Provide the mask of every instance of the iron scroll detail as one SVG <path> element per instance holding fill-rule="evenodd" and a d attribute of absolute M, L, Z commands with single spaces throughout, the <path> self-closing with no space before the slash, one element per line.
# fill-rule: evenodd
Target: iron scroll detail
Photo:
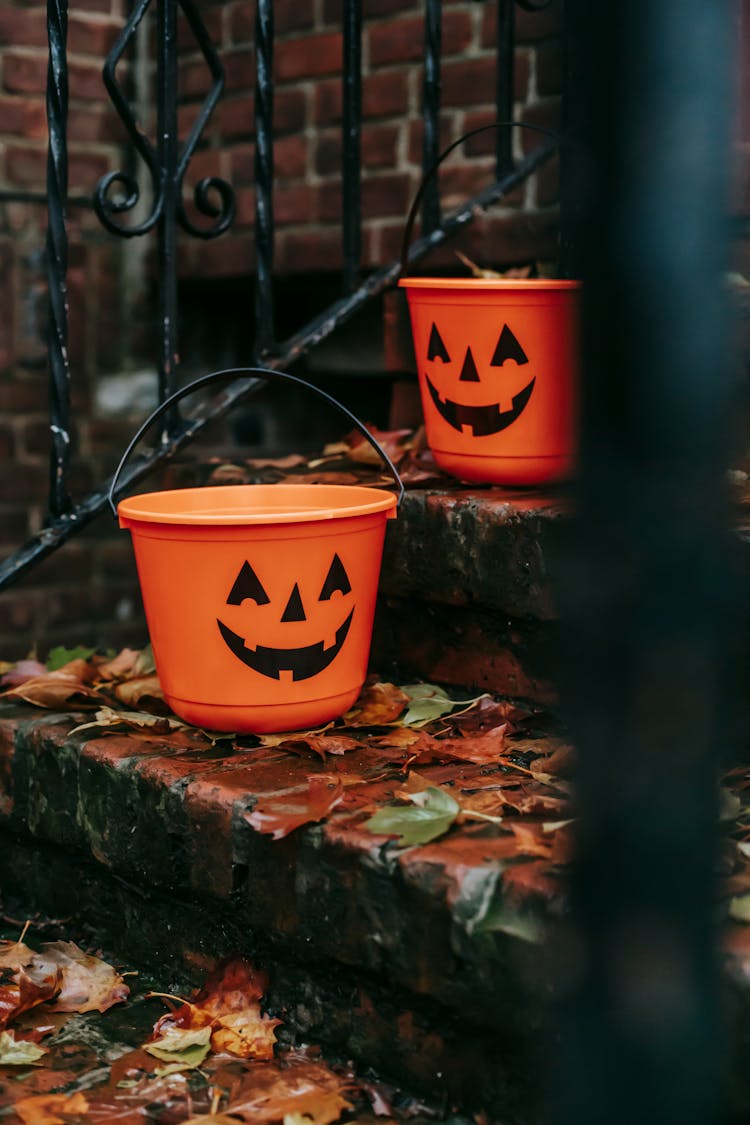
<path fill-rule="evenodd" d="M 206 240 L 219 236 L 232 224 L 235 213 L 235 194 L 231 184 L 218 177 L 205 177 L 194 187 L 193 198 L 197 211 L 215 221 L 207 227 L 199 227 L 187 216 L 183 198 L 183 182 L 199 139 L 224 89 L 224 69 L 203 22 L 192 0 L 173 0 L 183 13 L 201 51 L 212 78 L 212 84 L 187 138 L 174 160 L 165 162 L 136 119 L 128 99 L 117 78 L 117 67 L 136 34 L 142 20 L 152 5 L 153 0 L 137 0 L 131 15 L 107 57 L 102 71 L 103 81 L 111 101 L 126 130 L 135 150 L 147 167 L 154 199 L 149 214 L 139 222 L 129 225 L 118 221 L 118 217 L 132 212 L 140 201 L 141 191 L 135 176 L 123 170 L 111 171 L 99 181 L 94 192 L 93 205 L 100 222 L 112 234 L 128 238 L 147 234 L 164 218 L 174 218 L 187 233 Z M 177 104 L 176 74 L 169 73 L 161 78 L 157 92 L 157 105 Z M 170 196 L 174 201 L 175 216 L 164 215 Z M 173 44 L 162 45 L 173 51 Z M 161 20 L 158 34 L 163 35 Z M 157 0 L 161 4 L 170 0 Z"/>

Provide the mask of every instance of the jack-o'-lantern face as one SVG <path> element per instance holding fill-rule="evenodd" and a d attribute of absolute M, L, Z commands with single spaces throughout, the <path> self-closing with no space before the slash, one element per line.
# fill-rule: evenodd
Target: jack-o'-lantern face
<path fill-rule="evenodd" d="M 502 325 L 492 356 L 474 356 L 471 346 L 466 346 L 463 355 L 450 355 L 435 323 L 433 322 L 428 342 L 427 363 L 446 365 L 446 372 L 440 372 L 440 381 L 444 383 L 448 365 L 455 363 L 460 383 L 485 383 L 493 389 L 493 401 L 486 405 L 480 405 L 458 401 L 441 394 L 426 371 L 425 375 L 427 388 L 432 402 L 443 419 L 457 431 L 464 432 L 464 428 L 475 437 L 494 435 L 512 425 L 525 410 L 534 389 L 536 378 L 532 378 L 515 393 L 505 387 L 505 377 L 511 369 L 527 365 L 529 361 L 520 343 L 508 325 Z M 485 373 L 480 375 L 476 360 L 481 364 L 488 363 Z M 512 366 L 504 372 L 499 371 L 508 364 Z"/>
<path fill-rule="evenodd" d="M 247 666 L 264 676 L 277 680 L 290 677 L 294 681 L 305 680 L 317 675 L 331 664 L 343 647 L 353 619 L 354 607 L 343 617 L 338 602 L 351 595 L 351 585 L 345 568 L 338 554 L 334 555 L 319 590 L 305 592 L 304 598 L 297 581 L 282 604 L 278 617 L 272 610 L 274 635 L 282 637 L 285 625 L 294 630 L 294 638 L 299 639 L 301 631 L 310 631 L 317 638 L 310 643 L 293 646 L 269 646 L 262 644 L 256 636 L 244 638 L 217 618 L 217 624 L 225 642 L 233 654 Z M 245 560 L 234 582 L 226 602 L 227 606 L 242 606 L 246 601 L 258 607 L 271 606 L 271 601 L 260 579 L 249 562 Z M 261 628 L 260 615 L 251 615 L 248 620 L 258 616 L 257 630 Z M 272 623 L 266 618 L 266 627 Z M 302 628 L 299 623 L 309 623 Z"/>

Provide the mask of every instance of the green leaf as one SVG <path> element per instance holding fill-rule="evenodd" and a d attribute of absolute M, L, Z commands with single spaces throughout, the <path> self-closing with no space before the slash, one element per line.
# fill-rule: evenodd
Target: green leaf
<path fill-rule="evenodd" d="M 363 825 L 373 833 L 398 837 L 400 845 L 408 847 L 427 843 L 439 837 L 450 829 L 460 810 L 460 806 L 449 792 L 438 787 L 429 787 L 410 796 L 411 805 L 391 805 L 379 810 Z"/>
<path fill-rule="evenodd" d="M 38 1061 L 43 1055 L 47 1053 L 46 1049 L 38 1044 L 24 1040 L 16 1040 L 12 1031 L 3 1031 L 0 1034 L 0 1065 L 27 1065 Z"/>
<path fill-rule="evenodd" d="M 479 701 L 484 695 L 466 700 L 457 700 L 450 698 L 443 688 L 429 683 L 417 683 L 415 684 L 401 685 L 401 690 L 409 697 L 410 701 L 407 710 L 399 723 L 408 726 L 421 727 L 454 711 L 457 707 L 471 705 Z"/>
<path fill-rule="evenodd" d="M 201 1065 L 210 1050 L 211 1024 L 197 1029 L 186 1029 L 174 1028 L 168 1031 L 159 1039 L 154 1042 L 145 1044 L 143 1050 L 169 1064 L 180 1064 L 180 1069 L 192 1069 Z"/>
<path fill-rule="evenodd" d="M 153 674 L 156 670 L 156 667 L 151 644 L 149 643 L 140 652 L 135 665 L 135 670 L 138 676 L 145 676 Z"/>
<path fill-rule="evenodd" d="M 48 653 L 46 664 L 48 671 L 54 671 L 58 670 L 73 660 L 78 659 L 88 660 L 93 654 L 96 649 L 83 646 L 76 646 L 72 648 L 67 648 L 63 646 L 57 646 Z"/>
<path fill-rule="evenodd" d="M 750 922 L 750 893 L 746 893 L 732 898 L 729 905 L 729 915 L 734 920 L 746 923 Z"/>
<path fill-rule="evenodd" d="M 491 903 L 488 910 L 474 928 L 474 932 L 480 934 L 485 933 L 502 932 L 511 936 L 532 944 L 538 944 L 543 940 L 544 930 L 541 920 L 529 914 L 521 914 L 511 908 L 504 902 Z"/>

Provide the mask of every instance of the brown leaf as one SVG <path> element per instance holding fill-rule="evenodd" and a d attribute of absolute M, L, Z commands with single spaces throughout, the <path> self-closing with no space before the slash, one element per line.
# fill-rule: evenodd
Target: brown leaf
<path fill-rule="evenodd" d="M 244 814 L 245 820 L 258 832 L 271 835 L 274 840 L 283 838 L 302 825 L 319 821 L 325 818 L 343 799 L 344 787 L 340 779 L 327 773 L 308 777 L 306 790 L 298 790 L 262 798 L 250 812 Z"/>
<path fill-rule="evenodd" d="M 0 983 L 0 1029 L 4 1029 L 12 1020 L 22 1013 L 54 997 L 59 989 L 60 975 L 57 970 L 45 975 L 35 973 L 33 976 L 21 967 L 9 982 Z"/>
<path fill-rule="evenodd" d="M 7 687 L 17 687 L 29 680 L 47 674 L 46 665 L 36 660 L 28 659 L 19 661 L 14 665 L 10 665 L 0 679 L 0 685 Z"/>
<path fill-rule="evenodd" d="M 384 725 L 394 722 L 403 712 L 409 703 L 409 697 L 392 683 L 376 681 L 367 685 L 352 709 L 344 715 L 344 722 L 346 726 L 355 728 Z"/>
<path fill-rule="evenodd" d="M 86 1114 L 89 1107 L 86 1097 L 79 1091 L 70 1095 L 51 1093 L 22 1098 L 15 1102 L 13 1109 L 25 1125 L 65 1125 L 73 1119 Z"/>
<path fill-rule="evenodd" d="M 329 1125 L 340 1117 L 343 1111 L 351 1108 L 351 1104 L 344 1095 L 346 1088 L 345 1082 L 322 1062 L 300 1061 L 282 1067 L 278 1064 L 262 1063 L 244 1075 L 240 1085 L 231 1092 L 226 1106 L 221 1109 L 224 1114 L 234 1116 L 251 1125 L 270 1125 L 275 1122 L 281 1122 L 289 1115 L 299 1115 L 309 1119 L 313 1125 Z M 220 1072 L 215 1075 L 217 1085 L 221 1076 Z"/>
<path fill-rule="evenodd" d="M 460 738 L 436 738 L 425 733 L 421 739 L 410 748 L 410 752 L 415 755 L 421 764 L 430 761 L 444 762 L 451 761 L 461 761 L 482 764 L 497 763 L 501 757 L 504 749 L 507 724 L 503 724 L 482 734 Z"/>
<path fill-rule="evenodd" d="M 125 648 L 114 658 L 98 665 L 97 670 L 98 679 L 110 681 L 115 680 L 119 681 L 127 679 L 134 675 L 139 674 L 140 658 L 141 654 L 139 650 Z"/>
<path fill-rule="evenodd" d="M 117 684 L 114 689 L 114 693 L 118 699 L 128 707 L 137 710 L 142 706 L 156 705 L 163 709 L 167 708 L 157 674 L 145 675 Z"/>
<path fill-rule="evenodd" d="M 84 660 L 75 660 L 59 670 L 38 675 L 3 693 L 3 698 L 18 699 L 46 709 L 74 709 L 93 706 L 101 702 L 101 697 L 95 689 L 88 686 L 85 681 L 90 675 L 90 665 Z"/>
<path fill-rule="evenodd" d="M 318 735 L 311 732 L 289 737 L 278 743 L 278 748 L 295 753 L 302 753 L 311 752 L 324 760 L 327 754 L 336 755 L 343 755 L 348 752 L 360 749 L 362 744 L 358 741 L 348 736 L 340 734 Z"/>
<path fill-rule="evenodd" d="M 43 974 L 60 973 L 60 991 L 51 1010 L 58 1012 L 69 1012 L 106 1011 L 115 1004 L 126 1000 L 130 990 L 112 966 L 99 958 L 85 953 L 73 942 L 60 941 L 44 944 L 32 963 L 34 970 Z"/>
<path fill-rule="evenodd" d="M 22 940 L 28 928 L 28 922 L 21 936 L 16 942 L 0 940 L 0 969 L 9 969 L 16 970 L 28 966 L 34 958 L 34 951 L 24 944 Z"/>

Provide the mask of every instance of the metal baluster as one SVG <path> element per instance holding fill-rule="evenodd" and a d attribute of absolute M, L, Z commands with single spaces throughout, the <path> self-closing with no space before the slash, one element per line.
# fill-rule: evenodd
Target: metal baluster
<path fill-rule="evenodd" d="M 68 179 L 66 127 L 68 108 L 67 38 L 68 15 L 67 0 L 47 0 L 47 21 L 49 53 L 46 100 L 49 135 L 47 163 L 48 226 L 46 244 L 49 302 L 50 432 L 51 438 L 49 511 L 51 517 L 58 517 L 69 511 L 71 502 L 67 486 L 70 458 L 70 375 L 68 349 L 68 314 L 66 281 L 68 244 L 65 223 L 65 213 Z"/>
<path fill-rule="evenodd" d="M 344 279 L 345 293 L 356 289 L 361 259 L 361 140 L 362 94 L 362 21 L 361 0 L 347 0 L 344 11 L 343 90 L 343 181 L 342 204 Z"/>
<path fill-rule="evenodd" d="M 716 1120 L 721 1044 L 714 951 L 717 769 L 720 749 L 726 745 L 726 683 L 731 615 L 738 613 L 728 560 L 729 518 L 725 479 L 731 392 L 724 287 L 730 76 L 729 5 L 725 0 L 632 0 L 627 4 L 576 0 L 577 28 L 582 47 L 586 212 L 580 225 L 584 270 L 584 395 L 579 516 L 565 587 L 571 712 L 580 755 L 578 861 L 574 878 L 576 993 L 564 1032 L 559 1097 L 565 1124 L 707 1125 Z"/>
<path fill-rule="evenodd" d="M 273 181 L 273 150 L 272 127 L 273 105 L 273 0 L 257 0 L 255 28 L 256 74 L 255 99 L 255 201 L 256 280 L 255 297 L 256 333 L 254 355 L 257 363 L 273 350 L 275 340 L 274 307 L 272 276 L 274 250 Z"/>
<path fill-rule="evenodd" d="M 496 100 L 497 120 L 501 122 L 512 121 L 514 106 L 514 47 L 515 43 L 514 28 L 514 0 L 497 0 L 497 51 Z M 499 180 L 513 168 L 513 130 L 500 128 L 496 133 L 496 176 Z"/>
<path fill-rule="evenodd" d="M 176 176 L 178 142 L 177 131 L 177 47 L 176 0 L 158 0 L 157 117 L 157 152 L 163 204 L 157 225 L 158 237 L 158 265 L 159 309 L 161 328 L 161 349 L 159 373 L 159 401 L 164 401 L 176 388 L 176 370 L 178 363 L 178 310 L 177 287 L 177 195 L 179 187 Z M 171 414 L 167 421 L 167 430 L 173 431 L 176 421 L 176 414 Z"/>
<path fill-rule="evenodd" d="M 425 11 L 425 57 L 423 77 L 423 156 L 422 165 L 424 174 L 434 165 L 440 153 L 440 140 L 439 117 L 441 93 L 440 64 L 441 57 L 442 15 L 440 0 L 426 0 Z M 441 217 L 439 181 L 434 177 L 427 186 L 423 197 L 422 216 L 423 234 L 429 234 L 440 226 Z"/>

